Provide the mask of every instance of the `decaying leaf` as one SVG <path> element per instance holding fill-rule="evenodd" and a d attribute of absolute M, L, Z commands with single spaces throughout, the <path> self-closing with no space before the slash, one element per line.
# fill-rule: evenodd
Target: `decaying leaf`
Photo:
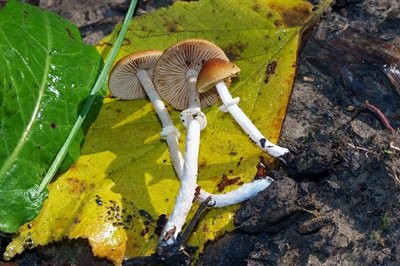
<path fill-rule="evenodd" d="M 171 212 L 179 186 L 179 182 L 171 164 L 166 144 L 159 136 L 161 125 L 150 103 L 145 100 L 125 101 L 106 98 L 97 120 L 92 125 L 87 135 L 80 159 L 73 167 L 50 186 L 50 195 L 40 215 L 28 225 L 23 226 L 19 234 L 8 247 L 6 256 L 10 257 L 22 251 L 26 238 L 31 238 L 35 245 L 67 237 L 71 238 L 82 237 L 88 238 L 96 254 L 110 258 L 116 263 L 121 262 L 124 253 L 126 257 L 152 254 L 157 243 L 158 217 Z M 190 38 L 201 38 L 209 40 L 223 48 L 226 53 L 242 70 L 239 79 L 234 80 L 231 89 L 232 95 L 241 97 L 240 106 L 271 141 L 277 142 L 294 78 L 296 59 L 301 25 L 311 12 L 311 6 L 303 1 L 221 0 L 203 0 L 198 2 L 177 2 L 171 7 L 136 18 L 132 23 L 118 58 L 129 53 L 146 49 L 165 49 L 179 40 Z M 261 156 L 265 157 L 234 122 L 229 115 L 218 110 L 218 105 L 204 110 L 208 119 L 208 127 L 202 131 L 199 168 L 199 185 L 209 192 L 218 193 L 218 185 L 224 176 L 229 179 L 239 177 L 242 182 L 250 182 L 257 172 L 256 166 Z M 201 221 L 189 240 L 189 244 L 198 246 L 200 252 L 205 243 L 233 229 L 232 217 L 237 206 L 211 210 Z M 100 50 L 108 49 L 114 34 L 98 44 Z M 171 111 L 175 124 L 179 124 L 179 111 Z M 224 193 L 237 188 L 241 181 L 224 188 Z M 185 130 L 179 125 L 184 140 Z M 59 225 L 60 218 L 68 222 Z M 107 248 L 107 253 L 99 252 Z"/>

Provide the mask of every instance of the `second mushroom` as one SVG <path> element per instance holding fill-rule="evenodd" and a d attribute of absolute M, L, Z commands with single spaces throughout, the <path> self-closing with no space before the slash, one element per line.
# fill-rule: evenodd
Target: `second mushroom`
<path fill-rule="evenodd" d="M 265 137 L 245 114 L 239 106 L 238 107 L 239 98 L 232 98 L 224 81 L 237 75 L 240 70 L 238 66 L 231 62 L 217 58 L 213 58 L 204 62 L 203 66 L 199 74 L 197 82 L 197 87 L 198 91 L 204 93 L 211 89 L 215 86 L 223 103 L 219 110 L 226 112 L 228 111 L 239 125 L 259 148 L 276 158 L 279 158 L 288 153 L 289 149 L 278 146 L 272 143 Z"/>
<path fill-rule="evenodd" d="M 197 185 L 198 159 L 200 140 L 200 131 L 205 128 L 207 122 L 205 114 L 200 109 L 212 105 L 217 101 L 218 95 L 215 90 L 209 90 L 205 93 L 199 94 L 196 87 L 197 78 L 204 61 L 213 58 L 219 58 L 227 61 L 228 59 L 222 49 L 210 42 L 204 40 L 190 39 L 178 43 L 165 51 L 158 62 L 154 71 L 154 81 L 156 88 L 164 100 L 179 110 L 183 110 L 181 113 L 181 121 L 187 130 L 184 157 L 184 165 L 180 188 L 176 200 L 176 204 L 170 217 L 162 232 L 162 236 L 172 236 L 164 241 L 168 244 L 172 244 L 176 239 L 184 224 L 191 207 Z"/>

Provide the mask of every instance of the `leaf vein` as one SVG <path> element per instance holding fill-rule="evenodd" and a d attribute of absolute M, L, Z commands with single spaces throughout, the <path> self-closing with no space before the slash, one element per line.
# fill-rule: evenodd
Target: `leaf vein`
<path fill-rule="evenodd" d="M 22 133 L 22 135 L 13 151 L 4 163 L 0 170 L 0 177 L 4 176 L 5 174 L 11 166 L 14 161 L 18 158 L 18 155 L 21 151 L 31 132 L 36 121 L 36 118 L 40 110 L 40 104 L 44 95 L 46 85 L 48 77 L 47 77 L 50 67 L 50 58 L 51 57 L 47 56 L 43 73 L 42 82 L 39 88 L 39 93 L 38 97 L 36 101 L 35 108 L 32 113 L 31 119 L 25 129 Z M 46 22 L 46 28 L 45 28 L 47 35 L 48 42 L 47 43 L 47 51 L 50 51 L 52 47 L 52 35 L 49 20 L 46 14 L 43 17 Z"/>

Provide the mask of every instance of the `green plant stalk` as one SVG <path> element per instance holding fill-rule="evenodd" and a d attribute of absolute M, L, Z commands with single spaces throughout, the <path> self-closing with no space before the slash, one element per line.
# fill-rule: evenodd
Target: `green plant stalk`
<path fill-rule="evenodd" d="M 315 10 L 313 10 L 312 14 L 305 22 L 300 32 L 303 33 L 323 15 L 328 9 L 330 7 L 335 3 L 335 0 L 322 0 L 317 6 Z"/>
<path fill-rule="evenodd" d="M 66 140 L 61 148 L 58 153 L 39 186 L 37 195 L 40 195 L 51 181 L 54 176 L 59 168 L 67 153 L 74 139 L 82 125 L 88 114 L 94 102 L 96 94 L 99 92 L 105 81 L 110 70 L 121 45 L 124 37 L 128 28 L 129 23 L 132 17 L 137 4 L 137 0 L 132 0 L 130 4 L 129 8 L 122 25 L 121 30 L 115 43 L 98 78 L 87 99 L 77 119 Z"/>

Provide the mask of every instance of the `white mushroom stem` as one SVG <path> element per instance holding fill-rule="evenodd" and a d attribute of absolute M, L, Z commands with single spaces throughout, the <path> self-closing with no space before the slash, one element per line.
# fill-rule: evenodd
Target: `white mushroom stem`
<path fill-rule="evenodd" d="M 147 71 L 145 70 L 139 70 L 136 74 L 143 87 L 153 106 L 162 124 L 163 128 L 161 132 L 161 136 L 166 138 L 172 162 L 173 165 L 177 174 L 180 175 L 182 168 L 182 164 L 183 159 L 179 149 L 178 139 L 179 137 L 179 130 L 174 126 L 171 118 L 167 110 L 163 101 L 157 92 L 151 79 Z"/>
<path fill-rule="evenodd" d="M 240 108 L 237 104 L 239 102 L 239 98 L 233 99 L 229 92 L 227 87 L 223 81 L 216 84 L 216 86 L 218 92 L 223 103 L 223 104 L 219 109 L 225 112 L 228 111 L 236 121 L 243 130 L 244 130 L 254 143 L 255 143 L 264 151 L 276 158 L 282 156 L 290 151 L 286 148 L 281 147 L 272 143 L 266 138 L 263 135 L 245 114 Z"/>
<path fill-rule="evenodd" d="M 198 159 L 200 140 L 200 131 L 205 125 L 204 120 L 201 125 L 201 119 L 205 119 L 205 115 L 201 113 L 199 97 L 196 87 L 197 75 L 197 71 L 193 70 L 194 71 L 189 70 L 187 76 L 189 83 L 189 108 L 186 110 L 183 122 L 187 128 L 186 146 L 185 147 L 183 173 L 181 179 L 181 183 L 174 208 L 171 215 L 162 232 L 161 239 L 168 233 L 173 232 L 173 236 L 166 240 L 168 244 L 173 244 L 181 231 L 192 205 L 194 198 L 197 185 Z"/>
<path fill-rule="evenodd" d="M 197 77 L 197 71 L 193 70 L 189 70 L 187 73 L 187 76 L 189 84 L 188 99 L 189 105 L 189 109 L 192 108 L 199 108 L 200 110 L 200 99 L 199 94 L 196 87 Z"/>
<path fill-rule="evenodd" d="M 223 194 L 210 194 L 206 192 L 202 193 L 198 197 L 202 203 L 208 196 L 211 196 L 211 200 L 209 204 L 210 206 L 219 208 L 234 205 L 250 199 L 255 196 L 261 191 L 267 188 L 274 180 L 267 176 L 266 178 L 262 179 L 255 180 L 249 183 L 245 184 L 233 191 Z"/>

